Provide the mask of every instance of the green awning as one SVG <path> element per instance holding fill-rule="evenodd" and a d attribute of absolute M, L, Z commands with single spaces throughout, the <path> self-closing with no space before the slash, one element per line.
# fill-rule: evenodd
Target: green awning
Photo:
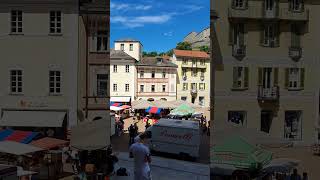
<path fill-rule="evenodd" d="M 272 160 L 272 153 L 256 146 L 250 144 L 240 136 L 236 136 L 226 140 L 225 142 L 220 145 L 217 145 L 212 149 L 213 153 L 212 162 L 216 164 L 222 164 L 231 165 L 237 168 L 246 169 L 258 169 L 267 164 Z"/>
<path fill-rule="evenodd" d="M 191 115 L 196 112 L 195 111 L 192 107 L 191 107 L 185 104 L 183 104 L 179 106 L 171 111 L 170 114 L 174 115 L 185 116 Z"/>

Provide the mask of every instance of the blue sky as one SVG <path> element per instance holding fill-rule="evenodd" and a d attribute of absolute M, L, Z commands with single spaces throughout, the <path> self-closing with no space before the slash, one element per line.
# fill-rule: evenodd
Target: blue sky
<path fill-rule="evenodd" d="M 183 39 L 189 32 L 194 31 L 198 32 L 205 28 L 209 27 L 210 9 L 210 0 L 111 0 L 111 4 L 110 8 L 111 14 L 110 20 L 111 20 L 110 38 L 111 48 L 113 48 L 115 40 L 123 38 L 131 38 L 142 41 L 144 51 L 150 52 L 151 51 L 165 52 L 175 47 L 177 43 L 182 41 Z"/>

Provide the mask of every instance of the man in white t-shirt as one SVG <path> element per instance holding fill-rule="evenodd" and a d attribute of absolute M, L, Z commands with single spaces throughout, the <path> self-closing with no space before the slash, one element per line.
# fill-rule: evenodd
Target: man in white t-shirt
<path fill-rule="evenodd" d="M 151 160 L 149 148 L 144 144 L 147 137 L 144 133 L 139 136 L 139 140 L 130 146 L 130 157 L 133 158 L 134 158 L 134 180 L 151 180 L 151 175 L 149 163 L 151 163 Z"/>

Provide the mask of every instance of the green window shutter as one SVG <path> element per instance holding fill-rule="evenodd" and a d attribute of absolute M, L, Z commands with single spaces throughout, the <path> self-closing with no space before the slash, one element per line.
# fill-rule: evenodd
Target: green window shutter
<path fill-rule="evenodd" d="M 277 86 L 278 84 L 278 76 L 279 68 L 274 68 L 274 86 Z"/>
<path fill-rule="evenodd" d="M 245 69 L 245 73 L 244 76 L 245 74 L 244 79 L 244 87 L 247 88 L 249 87 L 249 69 L 250 68 L 246 67 L 245 67 L 244 71 Z"/>
<path fill-rule="evenodd" d="M 233 45 L 234 43 L 234 27 L 232 23 L 229 23 L 229 45 Z"/>
<path fill-rule="evenodd" d="M 263 68 L 259 67 L 258 70 L 258 85 L 262 85 L 263 83 Z"/>
<path fill-rule="evenodd" d="M 238 67 L 233 67 L 233 88 L 237 88 L 238 87 L 237 82 L 238 71 Z"/>
<path fill-rule="evenodd" d="M 300 87 L 303 88 L 304 88 L 305 72 L 305 70 L 306 69 L 302 68 L 299 70 L 301 71 L 300 74 Z"/>
<path fill-rule="evenodd" d="M 289 86 L 289 68 L 285 68 L 285 88 L 288 88 Z"/>

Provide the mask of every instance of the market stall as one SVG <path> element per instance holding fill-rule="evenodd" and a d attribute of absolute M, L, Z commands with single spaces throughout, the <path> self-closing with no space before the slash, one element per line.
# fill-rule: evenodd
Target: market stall
<path fill-rule="evenodd" d="M 195 114 L 195 110 L 190 106 L 186 104 L 183 104 L 179 106 L 171 111 L 170 110 L 170 115 L 185 116 L 191 116 L 194 112 Z"/>
<path fill-rule="evenodd" d="M 24 131 L 9 129 L 5 129 L 0 131 L 0 141 L 13 141 L 22 143 L 27 144 L 31 142 L 39 133 L 37 132 L 28 131 Z"/>

